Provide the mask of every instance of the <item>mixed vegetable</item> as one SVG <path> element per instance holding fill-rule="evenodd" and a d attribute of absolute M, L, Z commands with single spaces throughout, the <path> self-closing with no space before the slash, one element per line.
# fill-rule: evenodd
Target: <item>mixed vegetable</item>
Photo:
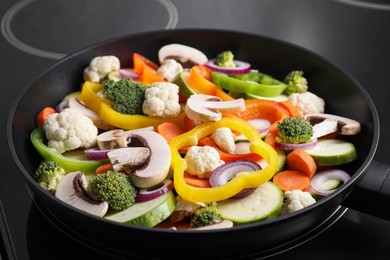
<path fill-rule="evenodd" d="M 360 123 L 352 119 L 325 113 L 325 100 L 310 91 L 308 81 L 301 70 L 290 71 L 282 81 L 259 71 L 248 62 L 237 60 L 232 51 L 226 50 L 209 59 L 201 50 L 179 44 L 169 44 L 160 48 L 158 64 L 139 53 L 133 53 L 133 68 L 124 68 L 117 57 L 110 55 L 93 58 L 84 72 L 84 81 L 80 90 L 68 95 L 55 107 L 44 107 L 36 117 L 37 127 L 31 134 L 31 141 L 43 159 L 35 173 L 36 180 L 42 187 L 59 199 L 81 210 L 108 220 L 140 226 L 177 229 L 205 229 L 228 228 L 241 224 L 273 218 L 303 209 L 335 191 L 351 177 L 338 166 L 353 162 L 357 157 L 355 146 L 340 135 L 355 135 L 360 133 Z"/>

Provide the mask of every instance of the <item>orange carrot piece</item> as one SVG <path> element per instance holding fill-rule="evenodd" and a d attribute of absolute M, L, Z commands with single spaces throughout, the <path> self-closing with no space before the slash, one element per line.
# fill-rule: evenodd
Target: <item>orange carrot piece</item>
<path fill-rule="evenodd" d="M 313 175 L 314 175 L 317 169 L 317 166 L 314 160 L 305 150 L 298 148 L 299 149 L 295 149 L 287 155 L 286 160 L 286 165 L 287 169 L 292 170 L 296 170 L 304 173 L 311 179 Z"/>
<path fill-rule="evenodd" d="M 287 100 L 283 101 L 279 102 L 279 103 L 287 108 L 289 112 L 291 117 L 302 117 L 300 113 L 300 111 L 298 107 L 294 105 L 291 101 Z"/>
<path fill-rule="evenodd" d="M 273 182 L 278 185 L 283 192 L 287 191 L 298 190 L 307 191 L 310 185 L 310 180 L 308 176 L 306 174 L 299 171 L 293 170 L 285 170 L 275 174 L 273 178 Z"/>
<path fill-rule="evenodd" d="M 196 187 L 205 188 L 210 187 L 209 179 L 205 178 L 200 178 L 196 176 L 189 174 L 186 171 L 184 174 L 184 179 L 188 185 L 190 185 Z"/>
<path fill-rule="evenodd" d="M 51 114 L 56 113 L 56 110 L 52 107 L 45 107 L 39 112 L 36 118 L 36 122 L 38 127 L 39 128 L 43 127 L 45 119 Z"/>
<path fill-rule="evenodd" d="M 169 143 L 175 138 L 175 137 L 184 133 L 185 133 L 185 130 L 184 130 L 179 126 L 174 123 L 170 122 L 164 122 L 157 126 L 157 132 L 164 137 L 168 144 Z"/>
<path fill-rule="evenodd" d="M 138 53 L 133 53 L 133 63 L 134 71 L 141 75 L 138 81 L 140 81 L 146 85 L 149 85 L 155 82 L 164 82 L 165 80 L 157 75 L 157 73 L 158 65 L 145 57 Z"/>
<path fill-rule="evenodd" d="M 107 164 L 103 164 L 99 166 L 96 170 L 96 174 L 103 174 L 110 170 L 113 170 L 113 168 L 111 164 L 112 163 L 105 163 Z"/>

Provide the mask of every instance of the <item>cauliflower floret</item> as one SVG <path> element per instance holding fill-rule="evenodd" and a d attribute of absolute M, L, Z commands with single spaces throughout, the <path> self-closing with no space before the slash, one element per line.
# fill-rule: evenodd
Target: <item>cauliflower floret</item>
<path fill-rule="evenodd" d="M 232 132 L 230 128 L 226 127 L 219 127 L 211 136 L 211 137 L 220 148 L 225 151 L 229 153 L 234 153 L 236 148 L 235 139 L 236 141 L 236 135 Z"/>
<path fill-rule="evenodd" d="M 170 220 L 172 223 L 180 221 L 187 217 L 191 216 L 196 210 L 207 205 L 203 202 L 191 202 L 184 199 L 179 195 L 177 196 L 176 197 L 176 204 L 174 212 L 170 215 Z"/>
<path fill-rule="evenodd" d="M 282 210 L 282 214 L 285 214 L 297 211 L 302 209 L 310 205 L 315 203 L 316 201 L 310 193 L 305 191 L 305 192 L 301 190 L 294 190 L 292 191 L 288 191 L 284 192 L 285 203 L 283 205 Z"/>
<path fill-rule="evenodd" d="M 174 117 L 180 114 L 181 108 L 179 101 L 179 87 L 175 84 L 167 82 L 157 82 L 152 84 L 147 88 L 145 92 L 145 99 L 143 103 L 143 112 L 147 115 L 151 116 L 164 117 Z"/>
<path fill-rule="evenodd" d="M 59 113 L 55 113 L 48 116 L 44 123 L 43 128 L 44 131 L 48 140 L 48 147 L 55 149 L 58 153 L 62 153 L 80 148 L 90 148 L 96 145 L 98 130 L 91 119 L 79 112 L 71 108 L 66 108 Z"/>
<path fill-rule="evenodd" d="M 213 170 L 224 163 L 220 158 L 219 154 L 215 148 L 208 146 L 191 146 L 188 150 L 185 156 L 185 161 L 187 165 L 187 169 L 186 170 L 189 174 L 198 176 L 200 178 L 209 178 Z"/>
<path fill-rule="evenodd" d="M 291 94 L 288 98 L 288 100 L 298 107 L 302 116 L 306 114 L 313 113 L 324 113 L 325 107 L 325 102 L 324 100 L 313 93 L 307 91 L 303 93 L 297 93 Z"/>
<path fill-rule="evenodd" d="M 176 75 L 177 76 L 181 71 L 182 73 L 183 69 L 182 65 L 175 60 L 173 59 L 168 59 L 164 60 L 160 67 L 157 70 L 157 75 L 165 79 L 170 82 L 172 82 Z"/>
<path fill-rule="evenodd" d="M 106 55 L 108 56 L 98 56 L 92 59 L 89 65 L 89 66 L 84 69 L 84 80 L 89 81 L 95 82 L 99 82 L 106 77 L 109 72 L 115 71 L 120 69 L 120 63 L 119 59 L 115 56 L 111 55 Z"/>

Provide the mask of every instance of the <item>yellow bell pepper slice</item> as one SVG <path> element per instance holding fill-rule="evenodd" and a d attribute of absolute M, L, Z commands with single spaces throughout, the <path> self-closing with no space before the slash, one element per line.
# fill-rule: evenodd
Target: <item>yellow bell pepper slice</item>
<path fill-rule="evenodd" d="M 97 94 L 102 88 L 102 84 L 89 81 L 87 81 L 83 84 L 80 96 L 80 100 L 90 109 L 99 115 L 99 117 L 107 123 L 116 127 L 123 129 L 129 130 L 152 126 L 156 129 L 158 125 L 164 122 L 171 122 L 176 124 L 184 128 L 184 111 L 179 116 L 168 118 L 156 117 L 141 115 L 135 115 L 123 114 L 116 111 L 111 107 L 109 103 L 104 100 Z"/>
<path fill-rule="evenodd" d="M 214 122 L 205 122 L 189 131 L 174 138 L 169 144 L 171 149 L 172 157 L 171 166 L 174 172 L 174 180 L 175 190 L 183 199 L 194 202 L 210 202 L 223 200 L 228 198 L 247 188 L 254 188 L 271 179 L 277 170 L 278 164 L 278 154 L 273 148 L 262 140 L 258 131 L 246 121 L 240 118 L 224 117 L 220 121 Z M 232 179 L 224 185 L 216 187 L 205 188 L 195 187 L 187 184 L 184 178 L 184 173 L 186 170 L 186 163 L 179 153 L 179 149 L 183 147 L 197 145 L 199 139 L 212 133 L 220 127 L 228 127 L 244 134 L 250 142 L 250 151 L 258 154 L 267 161 L 268 164 L 266 168 L 257 171 L 247 172 L 240 172 Z"/>

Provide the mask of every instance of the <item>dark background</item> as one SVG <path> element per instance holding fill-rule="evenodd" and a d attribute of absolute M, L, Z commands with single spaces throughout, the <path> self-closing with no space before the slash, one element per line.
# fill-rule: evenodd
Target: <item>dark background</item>
<path fill-rule="evenodd" d="M 53 226 L 35 204 L 9 152 L 6 134 L 6 127 L 10 108 L 20 92 L 25 88 L 45 69 L 66 55 L 106 39 L 139 32 L 180 28 L 208 28 L 229 29 L 267 36 L 290 42 L 316 52 L 346 70 L 365 87 L 376 105 L 381 125 L 380 143 L 374 160 L 389 164 L 390 126 L 389 108 L 390 80 L 390 5 L 385 1 L 324 0 L 296 0 L 292 1 L 272 0 L 170 0 L 35 0 L 19 1 L 1 0 L 0 7 L 1 24 L 0 49 L 0 75 L 1 93 L 0 112 L 1 145 L 0 198 L 3 216 L 0 220 L 0 227 L 5 245 L 0 248 L 3 259 L 46 259 L 48 255 L 56 259 L 65 259 L 70 256 L 74 259 L 103 259 L 107 256 L 68 236 Z M 304 239 L 292 248 L 286 248 L 286 252 L 269 257 L 273 259 L 296 259 L 304 257 L 311 259 L 390 259 L 390 223 L 386 221 L 349 209 L 332 221 L 336 223 L 308 241 Z M 78 255 L 69 250 L 68 245 L 79 249 Z"/>

